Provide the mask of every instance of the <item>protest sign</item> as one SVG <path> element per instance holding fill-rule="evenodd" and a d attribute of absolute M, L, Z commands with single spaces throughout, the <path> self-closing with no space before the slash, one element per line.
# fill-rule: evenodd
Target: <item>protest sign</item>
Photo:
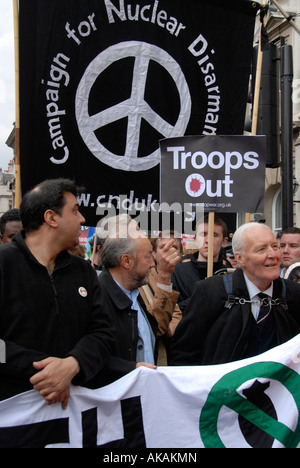
<path fill-rule="evenodd" d="M 95 226 L 110 204 L 120 205 L 120 196 L 131 201 L 129 209 L 142 201 L 146 210 L 150 211 L 159 195 L 159 139 L 200 133 L 243 134 L 245 110 L 247 99 L 255 17 L 260 6 L 258 2 L 212 0 L 208 2 L 201 0 L 142 0 L 135 2 L 124 0 L 19 0 L 20 85 L 20 141 L 22 193 L 46 178 L 70 177 L 87 189 L 78 200 L 87 225 Z"/>
<path fill-rule="evenodd" d="M 210 212 L 232 213 L 251 212 L 263 212 L 264 206 L 265 184 L 265 136 L 199 136 L 168 139 L 160 141 L 161 153 L 161 180 L 160 197 L 161 201 L 171 204 L 179 200 L 185 203 L 195 203 L 204 204 L 204 210 Z"/>

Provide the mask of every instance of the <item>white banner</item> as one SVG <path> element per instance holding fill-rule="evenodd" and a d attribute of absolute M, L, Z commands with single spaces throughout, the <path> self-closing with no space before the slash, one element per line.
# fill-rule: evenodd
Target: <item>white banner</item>
<path fill-rule="evenodd" d="M 155 371 L 144 368 L 140 368 L 111 385 L 97 390 L 91 390 L 80 387 L 72 387 L 68 408 L 63 411 L 60 404 L 47 406 L 37 392 L 33 390 L 0 403 L 0 447 L 52 447 L 81 448 L 98 447 L 132 449 L 142 448 L 179 449 L 194 449 L 204 447 L 250 447 L 298 447 L 300 442 L 300 427 L 299 420 L 300 398 L 300 335 L 287 343 L 255 358 L 223 365 L 199 367 L 171 367 L 159 368 Z M 187 451 L 185 457 L 194 455 Z"/>

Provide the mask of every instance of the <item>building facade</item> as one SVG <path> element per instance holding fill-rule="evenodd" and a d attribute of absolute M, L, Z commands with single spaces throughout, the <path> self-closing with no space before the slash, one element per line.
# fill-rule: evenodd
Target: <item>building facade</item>
<path fill-rule="evenodd" d="M 15 161 L 11 160 L 8 166 L 7 170 L 2 170 L 0 167 L 0 217 L 8 210 L 14 207 L 15 203 L 14 202 L 14 185 L 15 173 L 14 162 Z"/>

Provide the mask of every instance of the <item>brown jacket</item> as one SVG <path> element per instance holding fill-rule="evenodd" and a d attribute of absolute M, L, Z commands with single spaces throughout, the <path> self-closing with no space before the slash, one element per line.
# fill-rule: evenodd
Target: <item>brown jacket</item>
<path fill-rule="evenodd" d="M 175 291 L 169 292 L 157 287 L 157 279 L 158 275 L 155 268 L 152 268 L 149 277 L 149 281 L 148 285 L 144 286 L 139 289 L 140 293 L 149 313 L 154 316 L 158 324 L 158 331 L 157 336 L 161 336 L 166 335 L 166 337 L 170 337 L 174 335 L 175 330 L 182 317 L 182 314 L 177 303 L 179 292 Z"/>

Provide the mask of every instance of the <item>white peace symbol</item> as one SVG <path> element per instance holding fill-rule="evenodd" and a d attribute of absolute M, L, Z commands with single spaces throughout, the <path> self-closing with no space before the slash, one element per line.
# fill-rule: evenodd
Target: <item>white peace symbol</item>
<path fill-rule="evenodd" d="M 121 42 L 110 47 L 98 55 L 88 66 L 79 84 L 76 94 L 75 106 L 76 118 L 80 134 L 91 153 L 102 162 L 116 169 L 135 172 L 147 170 L 156 166 L 160 161 L 160 152 L 159 148 L 150 155 L 143 157 L 138 157 L 141 122 L 143 117 L 150 125 L 166 138 L 184 136 L 191 114 L 192 103 L 188 86 L 184 75 L 178 63 L 165 51 L 153 45 L 137 41 Z M 131 97 L 127 100 L 94 115 L 89 115 L 88 106 L 90 90 L 100 74 L 113 63 L 127 57 L 135 57 L 135 61 Z M 147 76 L 150 60 L 156 61 L 168 71 L 176 84 L 180 98 L 180 110 L 178 120 L 174 127 L 152 110 L 149 104 L 144 100 Z M 128 117 L 127 137 L 125 155 L 120 156 L 112 153 L 102 145 L 95 134 L 96 130 L 120 119 Z"/>

